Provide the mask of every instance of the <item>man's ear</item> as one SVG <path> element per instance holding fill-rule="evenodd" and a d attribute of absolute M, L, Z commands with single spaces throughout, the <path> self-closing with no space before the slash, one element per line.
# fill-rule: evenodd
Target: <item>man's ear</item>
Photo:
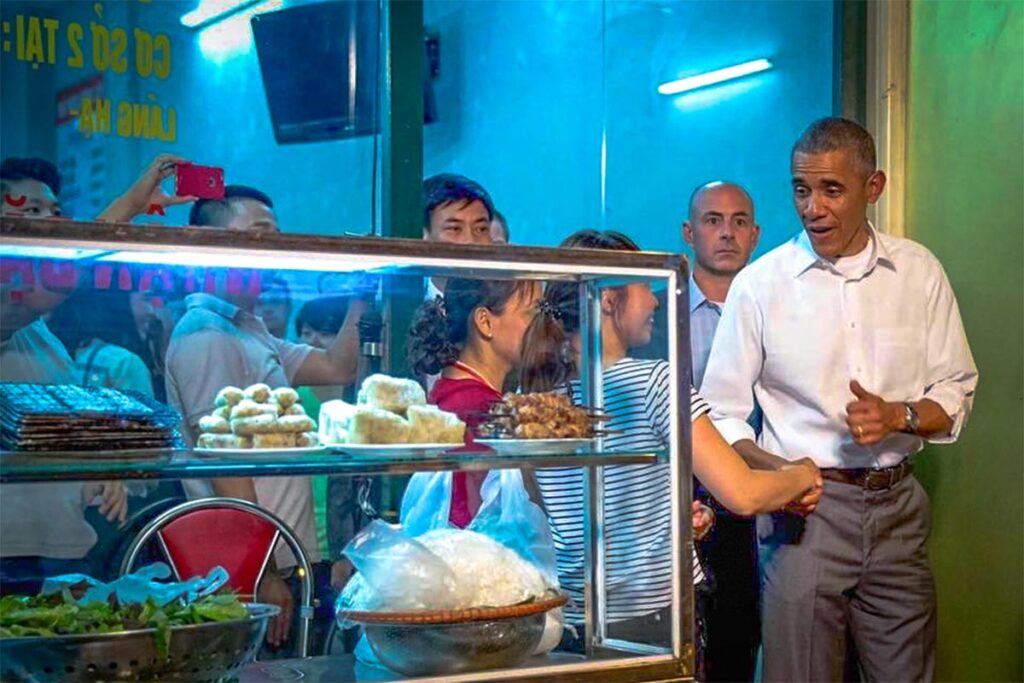
<path fill-rule="evenodd" d="M 693 248 L 693 233 L 692 226 L 688 220 L 683 222 L 682 227 L 682 235 L 685 242 Z"/>
<path fill-rule="evenodd" d="M 866 180 L 867 197 L 869 204 L 875 204 L 881 196 L 885 188 L 887 179 L 883 170 L 877 170 Z"/>

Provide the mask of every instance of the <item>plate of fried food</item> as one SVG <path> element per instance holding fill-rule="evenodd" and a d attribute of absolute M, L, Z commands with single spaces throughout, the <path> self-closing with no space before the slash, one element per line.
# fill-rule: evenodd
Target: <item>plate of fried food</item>
<path fill-rule="evenodd" d="M 376 457 L 423 456 L 433 455 L 464 446 L 466 424 L 455 415 L 427 404 L 424 390 L 418 383 L 412 380 L 377 374 L 367 378 L 360 388 L 356 405 L 337 400 L 326 402 L 321 406 L 319 435 L 321 442 L 335 452 Z"/>
<path fill-rule="evenodd" d="M 611 417 L 605 413 L 573 404 L 566 394 L 555 392 L 524 394 L 506 394 L 500 402 L 495 402 L 476 429 L 475 443 L 489 447 L 500 455 L 569 454 L 591 450 L 597 437 L 610 433 L 599 426 Z"/>
<path fill-rule="evenodd" d="M 249 457 L 261 455 L 316 453 L 326 451 L 319 443 L 316 423 L 305 412 L 294 389 L 287 387 L 272 389 L 267 385 L 260 383 L 241 389 L 229 386 L 221 390 L 216 397 L 214 412 L 200 419 L 199 425 L 201 434 L 194 452 L 201 455 Z"/>

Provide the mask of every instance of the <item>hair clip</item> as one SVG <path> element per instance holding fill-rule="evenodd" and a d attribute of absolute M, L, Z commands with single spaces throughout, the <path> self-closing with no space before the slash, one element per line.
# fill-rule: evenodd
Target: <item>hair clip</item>
<path fill-rule="evenodd" d="M 539 313 L 550 316 L 556 320 L 561 321 L 563 318 L 563 313 L 554 303 L 547 299 L 541 298 L 536 305 Z"/>

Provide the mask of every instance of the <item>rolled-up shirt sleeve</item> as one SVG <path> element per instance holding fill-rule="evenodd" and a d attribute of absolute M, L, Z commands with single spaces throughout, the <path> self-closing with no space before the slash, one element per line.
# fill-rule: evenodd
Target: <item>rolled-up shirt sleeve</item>
<path fill-rule="evenodd" d="M 954 293 L 946 275 L 940 264 L 935 261 L 936 272 L 928 296 L 926 355 L 926 380 L 923 397 L 937 403 L 953 421 L 949 435 L 932 436 L 928 440 L 933 443 L 952 443 L 958 438 L 970 415 L 978 379 L 978 372 L 970 350 Z"/>
<path fill-rule="evenodd" d="M 296 343 L 276 338 L 272 338 L 289 384 L 293 385 L 295 382 L 295 378 L 299 370 L 310 354 L 315 350 L 312 346 L 302 343 Z"/>
<path fill-rule="evenodd" d="M 749 280 L 742 271 L 731 286 L 714 339 L 700 393 L 711 406 L 711 417 L 717 429 L 730 444 L 746 439 L 756 440 L 756 433 L 747 421 L 755 409 L 754 384 L 760 374 L 763 362 L 762 339 L 764 321 L 762 312 L 748 284 Z"/>

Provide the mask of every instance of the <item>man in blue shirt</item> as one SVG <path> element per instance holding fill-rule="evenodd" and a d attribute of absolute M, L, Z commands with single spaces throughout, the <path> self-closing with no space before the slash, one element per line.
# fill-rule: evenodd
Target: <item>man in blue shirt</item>
<path fill-rule="evenodd" d="M 688 218 L 683 225 L 683 237 L 692 248 L 695 256 L 690 281 L 690 323 L 693 383 L 699 390 L 724 302 L 733 279 L 747 263 L 758 242 L 760 230 L 755 221 L 753 202 L 748 192 L 738 184 L 715 181 L 699 186 L 691 195 Z M 696 493 L 716 509 L 718 520 L 708 537 L 700 545 L 704 562 L 714 580 L 714 591 L 704 610 L 706 648 L 704 656 L 706 681 L 752 681 L 760 637 L 756 537 L 753 519 L 733 516 L 700 487 Z"/>

